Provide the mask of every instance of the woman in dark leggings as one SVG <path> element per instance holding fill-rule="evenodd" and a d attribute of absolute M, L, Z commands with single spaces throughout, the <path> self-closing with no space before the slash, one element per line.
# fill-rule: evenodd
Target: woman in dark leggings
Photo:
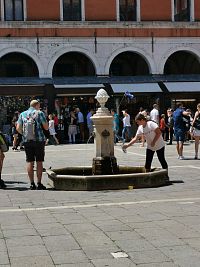
<path fill-rule="evenodd" d="M 160 130 L 158 124 L 152 121 L 147 121 L 146 117 L 142 114 L 138 114 L 135 119 L 135 120 L 138 125 L 139 126 L 135 136 L 132 139 L 128 144 L 122 146 L 124 147 L 121 148 L 125 149 L 129 147 L 133 144 L 143 135 L 144 135 L 147 143 L 146 158 L 145 167 L 147 172 L 151 171 L 151 165 L 153 158 L 155 152 L 156 152 L 161 165 L 163 169 L 168 169 L 168 165 L 165 159 L 165 144 Z"/>

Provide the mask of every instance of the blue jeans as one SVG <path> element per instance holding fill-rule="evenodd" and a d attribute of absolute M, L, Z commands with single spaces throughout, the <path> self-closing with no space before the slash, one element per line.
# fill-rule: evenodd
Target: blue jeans
<path fill-rule="evenodd" d="M 132 137 L 131 136 L 131 126 L 125 126 L 122 131 L 122 135 L 123 143 L 125 143 L 126 139 L 126 133 L 128 133 L 128 138 Z"/>
<path fill-rule="evenodd" d="M 116 145 L 117 141 L 122 140 L 122 139 L 119 135 L 119 133 L 118 135 L 119 130 L 115 130 L 113 131 L 114 135 L 114 142 Z"/>

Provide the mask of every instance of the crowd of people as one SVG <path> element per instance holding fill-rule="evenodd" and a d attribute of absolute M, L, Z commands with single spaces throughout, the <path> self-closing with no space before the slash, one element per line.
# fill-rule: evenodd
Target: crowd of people
<path fill-rule="evenodd" d="M 168 145 L 172 145 L 173 141 L 176 141 L 176 147 L 179 160 L 183 160 L 183 144 L 187 138 L 194 139 L 195 143 L 195 152 L 194 159 L 198 159 L 198 155 L 200 135 L 200 104 L 197 105 L 197 109 L 193 117 L 191 110 L 184 108 L 182 103 L 178 102 L 175 110 L 168 108 L 165 114 L 159 114 L 159 106 L 155 104 L 150 112 L 141 108 L 135 118 L 137 128 L 135 136 L 132 139 L 132 128 L 130 116 L 127 109 L 122 110 L 123 117 L 121 118 L 113 108 L 110 112 L 113 117 L 113 123 L 114 143 L 121 142 L 124 151 L 140 139 L 142 147 L 147 143 L 146 154 L 145 168 L 147 172 L 151 171 L 151 165 L 155 151 L 163 169 L 168 169 L 168 165 L 165 158 L 165 140 Z M 27 171 L 30 182 L 30 189 L 33 190 L 43 190 L 47 188 L 42 184 L 43 163 L 45 154 L 45 145 L 52 144 L 59 145 L 61 140 L 58 132 L 62 130 L 60 127 L 62 124 L 59 117 L 55 114 L 47 114 L 41 110 L 39 100 L 31 100 L 29 109 L 21 113 L 15 112 L 12 122 L 11 128 L 12 140 L 12 149 L 17 152 L 19 146 L 21 150 L 25 150 L 27 165 Z M 68 118 L 68 144 L 76 143 L 76 137 L 79 133 L 79 142 L 85 142 L 86 124 L 87 126 L 87 133 L 89 137 L 93 137 L 93 123 L 91 118 L 96 111 L 91 108 L 88 112 L 86 119 L 84 118 L 83 114 L 78 107 L 74 107 L 70 112 Z M 6 185 L 1 178 L 1 174 L 4 158 L 4 153 L 0 148 L 0 188 L 6 188 Z M 34 164 L 36 164 L 36 176 L 37 184 L 35 183 L 34 172 Z M 122 130 L 120 133 L 120 121 L 122 122 Z"/>
<path fill-rule="evenodd" d="M 58 113 L 47 114 L 46 110 L 44 113 L 48 122 L 49 127 L 48 131 L 44 131 L 47 138 L 45 145 L 51 145 L 49 144 L 56 145 L 66 143 L 73 144 L 78 143 L 82 143 L 86 142 L 91 135 L 93 131 L 93 124 L 90 118 L 95 112 L 93 108 L 90 108 L 86 117 L 85 118 L 83 114 L 78 107 L 73 107 L 67 116 L 64 117 L 63 114 L 57 114 Z M 12 144 L 12 150 L 17 151 L 24 150 L 22 136 L 16 129 L 16 126 L 20 113 L 19 111 L 15 111 L 9 129 L 7 126 L 5 133 L 7 137 L 10 144 Z"/>

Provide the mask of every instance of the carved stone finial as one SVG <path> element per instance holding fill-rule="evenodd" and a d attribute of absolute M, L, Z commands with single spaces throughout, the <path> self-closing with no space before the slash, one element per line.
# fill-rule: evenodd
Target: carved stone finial
<path fill-rule="evenodd" d="M 107 101 L 109 97 L 109 96 L 105 90 L 104 89 L 100 89 L 97 93 L 97 95 L 95 97 L 99 103 L 102 109 L 103 107 L 104 109 L 105 104 Z"/>

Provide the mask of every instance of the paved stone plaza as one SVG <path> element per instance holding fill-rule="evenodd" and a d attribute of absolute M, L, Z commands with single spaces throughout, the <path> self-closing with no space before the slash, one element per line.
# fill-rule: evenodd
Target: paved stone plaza
<path fill-rule="evenodd" d="M 68 267 L 101 267 L 105 266 L 116 267 L 132 267 L 136 266 L 143 267 L 200 267 L 200 160 L 194 160 L 194 144 L 185 144 L 184 149 L 185 160 L 177 160 L 175 144 L 166 148 L 166 157 L 169 164 L 169 176 L 174 183 L 170 186 L 158 188 L 130 190 L 77 192 L 46 190 L 48 191 L 30 191 L 25 168 L 25 153 L 9 151 L 6 156 L 3 172 L 3 178 L 8 184 L 8 190 L 0 190 L 0 266 L 22 267 L 27 266 L 49 267 L 53 266 Z M 94 144 L 84 144 L 80 145 L 46 146 L 46 155 L 45 168 L 57 168 L 67 166 L 84 166 L 91 165 L 94 149 Z M 127 151 L 126 155 L 122 152 L 120 146 L 115 146 L 115 155 L 120 165 L 128 164 L 138 166 L 144 165 L 145 155 L 145 149 L 136 144 Z M 110 253 L 125 252 L 126 258 L 116 258 Z M 43 181 L 45 185 L 49 182 L 45 173 Z M 155 156 L 153 166 L 160 166 Z"/>

